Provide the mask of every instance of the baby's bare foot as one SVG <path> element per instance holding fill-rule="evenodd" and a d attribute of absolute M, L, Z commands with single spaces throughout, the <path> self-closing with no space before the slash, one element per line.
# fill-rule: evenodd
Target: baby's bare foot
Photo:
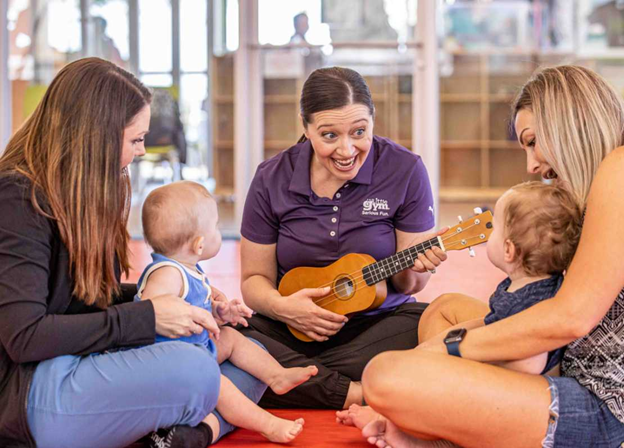
<path fill-rule="evenodd" d="M 285 394 L 294 388 L 308 380 L 311 377 L 318 373 L 318 368 L 315 366 L 310 366 L 302 368 L 297 367 L 284 369 L 274 380 L 270 382 L 269 386 L 273 392 L 279 395 Z"/>
<path fill-rule="evenodd" d="M 272 442 L 283 443 L 287 443 L 291 441 L 301 433 L 304 423 L 305 423 L 303 418 L 299 418 L 294 421 L 274 417 L 269 421 L 268 430 L 261 434 Z"/>
<path fill-rule="evenodd" d="M 368 406 L 360 406 L 356 404 L 352 404 L 348 410 L 344 410 L 336 412 L 336 422 L 349 426 L 354 426 L 362 430 L 368 423 L 374 420 L 384 418 Z"/>

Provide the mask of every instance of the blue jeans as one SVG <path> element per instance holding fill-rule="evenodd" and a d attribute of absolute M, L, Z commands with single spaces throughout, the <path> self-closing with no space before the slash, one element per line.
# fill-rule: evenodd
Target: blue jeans
<path fill-rule="evenodd" d="M 29 427 L 38 447 L 114 447 L 127 446 L 151 431 L 176 425 L 198 425 L 215 407 L 218 399 L 221 371 L 215 359 L 204 347 L 182 342 L 165 342 L 139 348 L 81 356 L 63 356 L 41 362 L 35 371 L 28 397 L 27 410 Z M 257 402 L 267 387 L 259 380 L 228 363 L 221 365 L 223 373 L 249 398 Z M 221 436 L 234 428 L 217 415 L 221 423 Z"/>
<path fill-rule="evenodd" d="M 624 446 L 624 424 L 613 415 L 604 402 L 573 378 L 545 376 L 549 382 L 551 395 L 550 418 L 547 434 L 542 446 L 546 448 L 572 448 L 581 447 L 614 448 Z"/>

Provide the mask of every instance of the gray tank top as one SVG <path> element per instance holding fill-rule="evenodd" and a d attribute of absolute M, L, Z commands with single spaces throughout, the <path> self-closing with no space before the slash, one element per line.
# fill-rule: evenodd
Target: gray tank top
<path fill-rule="evenodd" d="M 564 354 L 561 366 L 562 376 L 574 378 L 582 385 L 591 391 L 606 404 L 615 417 L 624 424 L 624 288 L 612 306 L 599 324 L 587 335 L 569 344 Z"/>

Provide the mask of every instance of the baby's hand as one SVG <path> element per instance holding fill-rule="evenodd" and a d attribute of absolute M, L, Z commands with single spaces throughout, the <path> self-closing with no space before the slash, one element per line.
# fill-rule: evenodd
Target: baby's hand
<path fill-rule="evenodd" d="M 241 299 L 234 299 L 226 302 L 221 301 L 213 302 L 213 313 L 217 319 L 227 323 L 240 324 L 246 327 L 249 326 L 245 318 L 252 317 L 253 311 L 243 303 Z"/>

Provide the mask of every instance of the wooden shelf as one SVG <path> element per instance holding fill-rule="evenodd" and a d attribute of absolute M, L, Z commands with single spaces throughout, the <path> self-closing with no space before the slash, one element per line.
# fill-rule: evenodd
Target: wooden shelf
<path fill-rule="evenodd" d="M 448 148 L 451 149 L 473 149 L 478 148 L 486 144 L 486 141 L 479 140 L 471 141 L 470 140 L 464 141 L 454 141 L 446 140 L 441 142 L 441 148 L 444 149 Z"/>
<path fill-rule="evenodd" d="M 463 102 L 479 102 L 485 100 L 487 100 L 487 96 L 480 94 L 440 94 L 440 102 L 452 103 Z"/>
<path fill-rule="evenodd" d="M 265 150 L 277 150 L 279 151 L 287 149 L 296 144 L 297 140 L 264 140 L 264 146 Z"/>
<path fill-rule="evenodd" d="M 440 77 L 440 162 L 440 200 L 450 202 L 455 201 L 488 202 L 495 200 L 510 186 L 527 179 L 525 157 L 518 144 L 509 134 L 510 106 L 520 85 L 526 81 L 537 66 L 560 63 L 565 54 L 557 53 L 538 55 L 532 52 L 489 51 L 478 53 L 457 53 L 453 55 L 452 76 Z M 303 132 L 299 117 L 299 99 L 304 79 L 264 79 L 264 156 L 270 157 L 295 144 Z M 407 148 L 412 147 L 412 76 L 403 74 L 395 75 L 366 76 L 376 108 L 375 134 L 387 137 Z M 216 75 L 212 79 L 215 95 L 213 116 L 218 118 L 214 135 L 215 167 L 218 188 L 222 188 L 226 196 L 233 185 L 233 103 L 232 62 L 230 57 L 215 58 Z"/>
<path fill-rule="evenodd" d="M 277 95 L 273 94 L 271 95 L 265 95 L 264 100 L 265 104 L 287 104 L 291 105 L 294 102 L 299 102 L 299 97 L 292 95 Z"/>
<path fill-rule="evenodd" d="M 512 94 L 490 94 L 487 99 L 491 102 L 503 102 L 511 104 L 512 101 L 514 100 L 516 95 Z"/>
<path fill-rule="evenodd" d="M 440 187 L 440 200 L 446 202 L 463 202 L 486 201 L 496 201 L 508 188 L 458 188 Z"/>

